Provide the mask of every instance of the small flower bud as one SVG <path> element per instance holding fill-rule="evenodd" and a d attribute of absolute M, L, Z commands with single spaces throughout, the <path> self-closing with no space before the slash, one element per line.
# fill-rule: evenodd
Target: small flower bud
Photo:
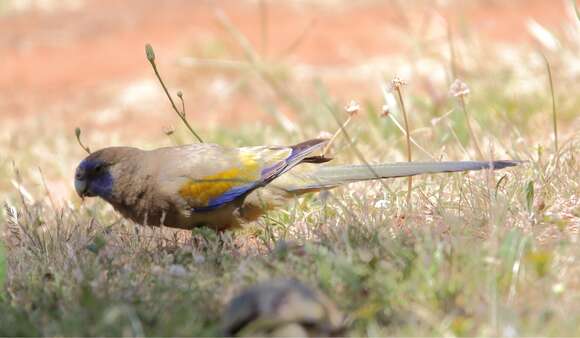
<path fill-rule="evenodd" d="M 153 48 L 150 44 L 146 44 L 145 47 L 146 55 L 149 62 L 154 62 L 155 60 L 155 54 Z"/>
<path fill-rule="evenodd" d="M 81 129 L 78 127 L 76 127 L 75 130 L 75 135 L 78 143 L 81 147 L 84 150 L 88 153 L 90 154 L 91 152 L 89 148 L 89 147 L 84 146 L 80 138 L 81 134 Z"/>

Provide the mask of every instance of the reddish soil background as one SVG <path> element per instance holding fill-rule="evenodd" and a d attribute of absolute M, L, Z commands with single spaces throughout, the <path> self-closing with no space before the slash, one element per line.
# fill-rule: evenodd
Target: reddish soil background
<path fill-rule="evenodd" d="M 453 6 L 435 8 L 429 2 L 403 5 L 399 2 L 363 1 L 348 5 L 331 5 L 307 1 L 266 1 L 264 6 L 257 1 L 216 1 L 210 2 L 179 0 L 156 1 L 152 0 L 87 0 L 78 8 L 49 11 L 31 10 L 4 13 L 0 21 L 0 120 L 6 122 L 26 119 L 47 118 L 64 123 L 66 127 L 90 125 L 95 112 L 106 108 L 114 98 L 115 92 L 136 81 L 155 78 L 144 54 L 144 44 L 148 42 L 154 46 L 167 83 L 175 83 L 180 75 L 175 60 L 211 39 L 229 40 L 228 35 L 215 19 L 216 8 L 224 11 L 261 54 L 274 56 L 287 48 L 297 37 L 306 32 L 297 47 L 291 54 L 291 62 L 316 65 L 346 66 L 363 63 L 366 59 L 399 53 L 410 53 L 393 36 L 407 30 L 410 22 L 436 13 L 451 20 L 453 30 L 460 31 L 463 24 L 476 27 L 477 33 L 499 43 L 524 44 L 530 41 L 526 28 L 527 19 L 532 18 L 544 26 L 556 29 L 566 15 L 561 1 L 537 0 L 455 2 Z M 159 97 L 158 106 L 164 113 L 150 116 L 136 124 L 129 111 L 106 128 L 122 128 L 125 132 L 134 128 L 144 131 L 158 130 L 159 126 L 175 120 L 164 97 Z M 217 122 L 234 124 L 249 118 L 259 119 L 263 117 L 248 105 L 242 109 L 220 113 L 213 117 Z M 188 112 L 193 123 L 203 123 L 201 112 L 190 106 Z M 267 38 L 263 40 L 261 18 L 267 21 Z M 193 107 L 203 107 L 203 102 L 198 102 Z M 268 15 L 259 16 L 262 10 Z"/>

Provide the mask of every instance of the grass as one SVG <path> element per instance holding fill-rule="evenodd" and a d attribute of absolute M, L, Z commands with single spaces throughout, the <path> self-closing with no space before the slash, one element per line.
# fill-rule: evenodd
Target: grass
<path fill-rule="evenodd" d="M 276 276 L 293 276 L 324 291 L 346 315 L 349 335 L 396 336 L 473 335 L 580 336 L 580 277 L 578 236 L 580 224 L 578 155 L 580 138 L 573 126 L 577 125 L 578 83 L 566 73 L 567 55 L 578 49 L 571 46 L 552 56 L 554 83 L 559 89 L 559 158 L 553 152 L 550 88 L 522 86 L 522 79 L 545 78 L 543 65 L 527 58 L 536 51 L 519 50 L 518 70 L 498 55 L 491 57 L 474 48 L 467 53 L 459 44 L 454 47 L 471 66 L 461 66 L 471 89 L 469 108 L 475 133 L 482 138 L 482 152 L 498 158 L 515 158 L 530 161 L 521 167 L 502 171 L 417 177 L 413 182 L 412 211 L 407 208 L 406 180 L 388 180 L 386 188 L 376 182 L 356 184 L 289 202 L 287 208 L 272 213 L 243 230 L 219 235 L 202 228 L 191 232 L 140 227 L 122 219 L 103 202 L 94 200 L 81 204 L 71 189 L 72 171 L 83 154 L 71 131 L 55 122 L 50 135 L 41 123 L 31 122 L 2 131 L 0 138 L 0 185 L 5 206 L 0 214 L 2 245 L 0 251 L 0 335 L 103 336 L 137 335 L 158 336 L 216 335 L 224 305 L 245 286 Z M 320 131 L 337 129 L 331 113 L 345 114 L 340 108 L 347 98 L 333 96 L 331 88 L 315 78 L 305 85 L 291 64 L 269 66 L 251 65 L 261 73 L 225 70 L 228 76 L 243 78 L 243 95 L 265 107 L 291 105 L 298 132 L 279 124 L 248 123 L 234 130 L 215 126 L 199 130 L 205 141 L 234 145 L 295 143 Z M 455 106 L 451 97 L 441 104 L 416 88 L 425 77 L 417 73 L 406 88 L 405 99 L 413 111 L 410 135 L 436 158 L 467 159 L 476 154 L 461 110 L 433 122 Z M 382 98 L 379 88 L 361 99 L 363 110 L 348 128 L 349 141 L 339 137 L 334 149 L 337 163 L 360 162 L 359 153 L 371 163 L 406 159 L 406 137 L 389 120 L 379 118 Z M 180 128 L 171 138 L 142 140 L 119 137 L 129 144 L 158 146 L 192 139 Z M 113 136 L 83 129 L 83 140 L 92 150 L 109 145 Z M 270 81 L 284 82 L 284 97 L 278 98 L 279 87 L 269 90 Z M 266 72 L 284 68 L 283 79 Z M 295 242 L 302 247 L 285 249 L 283 242 Z M 222 70 L 204 70 L 200 80 Z M 437 83 L 438 92 L 447 93 L 448 84 Z M 415 149 L 417 159 L 427 157 Z M 428 57 L 439 60 L 432 50 Z M 270 93 L 265 105 L 264 92 Z M 288 104 L 299 99 L 299 105 Z"/>

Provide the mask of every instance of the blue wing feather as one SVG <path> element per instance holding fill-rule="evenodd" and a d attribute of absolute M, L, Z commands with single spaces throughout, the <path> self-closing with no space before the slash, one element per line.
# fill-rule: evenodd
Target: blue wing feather
<path fill-rule="evenodd" d="M 207 206 L 199 208 L 194 208 L 194 211 L 198 212 L 201 211 L 207 211 L 212 210 L 225 204 L 233 201 L 239 197 L 242 196 L 255 188 L 259 183 L 259 181 L 232 188 L 221 195 L 209 201 Z"/>
<path fill-rule="evenodd" d="M 328 140 L 321 139 L 315 139 L 293 146 L 290 155 L 285 159 L 269 167 L 265 168 L 261 171 L 261 178 L 254 182 L 231 188 L 221 195 L 210 200 L 207 206 L 193 209 L 194 212 L 210 211 L 235 200 L 247 194 L 258 187 L 265 185 L 286 172 L 298 164 L 311 153 L 317 149 Z"/>

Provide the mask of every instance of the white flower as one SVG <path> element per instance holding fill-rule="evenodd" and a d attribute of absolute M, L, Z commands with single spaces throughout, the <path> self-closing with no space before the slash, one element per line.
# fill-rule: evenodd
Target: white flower
<path fill-rule="evenodd" d="M 360 106 L 355 100 L 351 100 L 345 107 L 346 112 L 350 114 L 350 115 L 354 115 L 360 110 Z"/>
<path fill-rule="evenodd" d="M 466 83 L 458 79 L 456 79 L 451 85 L 449 90 L 449 94 L 454 97 L 467 96 L 470 92 L 470 90 Z"/>

